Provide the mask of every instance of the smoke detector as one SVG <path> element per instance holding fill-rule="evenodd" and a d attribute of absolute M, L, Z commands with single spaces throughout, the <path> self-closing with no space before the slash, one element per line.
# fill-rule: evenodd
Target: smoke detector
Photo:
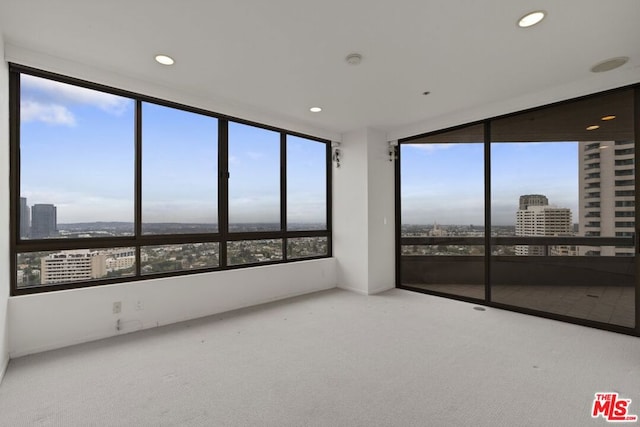
<path fill-rule="evenodd" d="M 357 53 L 352 53 L 348 55 L 347 55 L 345 59 L 348 64 L 353 65 L 357 65 L 361 63 L 362 59 L 362 55 Z"/>
<path fill-rule="evenodd" d="M 628 62 L 629 58 L 625 56 L 619 57 L 609 59 L 601 62 L 595 65 L 591 68 L 591 72 L 597 73 L 600 72 L 604 72 L 612 70 L 622 66 Z"/>

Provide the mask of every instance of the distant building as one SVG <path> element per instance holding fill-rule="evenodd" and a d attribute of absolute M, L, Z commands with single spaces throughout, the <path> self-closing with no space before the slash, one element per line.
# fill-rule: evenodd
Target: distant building
<path fill-rule="evenodd" d="M 27 199 L 24 197 L 20 197 L 20 217 L 19 221 L 20 221 L 19 227 L 20 231 L 20 238 L 25 239 L 29 237 L 30 233 L 30 210 L 27 204 Z"/>
<path fill-rule="evenodd" d="M 429 231 L 429 236 L 436 237 L 440 237 L 449 235 L 447 231 L 442 229 L 436 222 L 434 222 L 433 229 Z"/>
<path fill-rule="evenodd" d="M 546 206 L 550 204 L 547 197 L 543 195 L 535 194 L 531 195 L 524 195 L 520 196 L 519 201 L 519 210 L 526 210 L 530 206 Z"/>
<path fill-rule="evenodd" d="M 128 269 L 135 266 L 136 257 L 134 248 L 119 248 L 115 249 L 112 249 L 102 252 L 106 257 L 106 267 L 107 271 L 115 271 L 119 270 Z"/>
<path fill-rule="evenodd" d="M 96 251 L 86 250 L 72 250 L 51 254 L 45 257 L 41 258 L 41 285 L 96 279 L 106 276 L 107 271 L 106 266 L 106 256 Z"/>
<path fill-rule="evenodd" d="M 619 141 L 579 142 L 579 229 L 578 234 L 582 236 L 605 237 L 633 237 L 635 230 L 635 198 L 634 141 L 630 140 Z M 634 247 L 621 247 L 579 246 L 580 255 L 623 256 L 634 256 Z"/>
<path fill-rule="evenodd" d="M 135 257 L 122 257 L 116 258 L 110 257 L 106 259 L 106 267 L 107 271 L 114 271 L 126 269 L 133 267 L 135 264 Z"/>
<path fill-rule="evenodd" d="M 57 208 L 52 204 L 34 204 L 31 209 L 31 231 L 30 236 L 35 239 L 53 237 L 57 235 Z"/>
<path fill-rule="evenodd" d="M 517 211 L 516 232 L 516 236 L 545 236 L 549 237 L 556 236 L 573 236 L 572 215 L 570 208 L 561 208 L 548 205 L 548 200 L 545 196 L 539 195 L 520 196 L 520 206 L 525 208 Z M 568 246 L 550 246 L 548 251 L 545 251 L 545 246 L 529 245 L 516 245 L 516 255 L 530 256 L 553 255 L 575 255 L 575 248 Z"/>

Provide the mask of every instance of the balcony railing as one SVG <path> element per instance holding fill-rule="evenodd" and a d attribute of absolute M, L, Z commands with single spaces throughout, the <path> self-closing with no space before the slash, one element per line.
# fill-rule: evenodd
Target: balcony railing
<path fill-rule="evenodd" d="M 623 237 L 581 237 L 575 236 L 541 237 L 495 236 L 490 238 L 491 244 L 508 246 L 531 245 L 529 255 L 505 254 L 493 254 L 489 256 L 410 254 L 400 256 L 401 284 L 409 286 L 416 286 L 422 289 L 435 284 L 436 290 L 481 299 L 485 298 L 484 287 L 487 283 L 487 270 L 490 277 L 489 282 L 491 286 L 505 286 L 503 292 L 512 292 L 508 290 L 518 286 L 528 286 L 525 291 L 536 289 L 547 289 L 569 286 L 590 287 L 635 287 L 635 256 L 601 256 L 598 247 L 620 247 L 633 248 L 635 244 L 635 236 Z M 402 245 L 484 245 L 485 237 L 411 237 L 401 239 Z M 592 248 L 590 256 L 550 255 L 550 249 L 555 246 L 574 247 L 580 246 Z"/>
<path fill-rule="evenodd" d="M 549 247 L 558 246 L 604 246 L 627 247 L 634 247 L 636 243 L 636 235 L 621 237 L 594 237 L 572 236 L 494 236 L 489 239 L 492 246 L 509 246 L 517 245 L 526 246 L 530 245 L 544 248 L 542 256 L 547 256 L 549 253 Z M 481 246 L 485 244 L 485 237 L 467 237 L 447 236 L 445 237 L 405 237 L 401 238 L 401 245 L 422 246 L 447 245 L 457 245 L 464 246 L 468 245 Z"/>

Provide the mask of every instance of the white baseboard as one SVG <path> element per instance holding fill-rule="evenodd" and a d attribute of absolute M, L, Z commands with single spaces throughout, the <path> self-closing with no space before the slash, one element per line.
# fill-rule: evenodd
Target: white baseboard
<path fill-rule="evenodd" d="M 370 291 L 369 290 L 369 295 L 373 295 L 381 293 L 395 288 L 395 285 L 391 285 L 387 286 L 381 287 L 380 288 Z"/>
<path fill-rule="evenodd" d="M 337 288 L 352 292 L 362 295 L 368 295 L 368 292 L 365 291 L 359 288 L 352 287 L 339 284 L 337 287 Z"/>
<path fill-rule="evenodd" d="M 337 288 L 342 289 L 362 295 L 373 295 L 384 292 L 388 290 L 393 289 L 395 286 L 392 285 L 387 287 L 383 287 L 378 289 L 368 291 L 353 287 L 342 285 L 338 285 Z"/>
<path fill-rule="evenodd" d="M 3 360 L 0 361 L 0 384 L 1 384 L 8 367 L 9 361 L 10 360 L 7 353 L 7 355 L 4 355 Z"/>

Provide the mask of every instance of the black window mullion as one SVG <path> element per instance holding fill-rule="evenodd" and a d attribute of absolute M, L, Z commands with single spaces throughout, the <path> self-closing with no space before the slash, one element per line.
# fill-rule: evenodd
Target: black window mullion
<path fill-rule="evenodd" d="M 135 249 L 135 276 L 141 276 L 141 245 L 140 239 L 142 235 L 142 148 L 142 103 L 138 98 L 135 105 L 135 176 L 134 207 L 135 211 L 134 216 L 134 234 L 136 242 Z"/>
<path fill-rule="evenodd" d="M 488 303 L 491 301 L 491 230 L 491 131 L 490 120 L 484 121 L 484 170 L 485 192 L 484 208 L 485 222 L 485 238 L 484 242 L 485 254 L 485 272 L 484 276 L 485 292 L 485 302 Z"/>
<path fill-rule="evenodd" d="M 218 126 L 218 219 L 218 227 L 220 235 L 219 252 L 219 267 L 227 267 L 227 243 L 229 236 L 228 211 L 228 201 L 229 193 L 228 189 L 229 177 L 228 163 L 229 143 L 228 120 L 220 119 Z"/>
<path fill-rule="evenodd" d="M 331 142 L 325 142 L 326 150 L 326 158 L 325 160 L 326 174 L 326 230 L 328 231 L 327 256 L 331 257 L 332 256 L 332 174 L 333 172 L 331 154 Z"/>
<path fill-rule="evenodd" d="M 12 171 L 10 175 L 10 182 L 11 194 L 9 210 L 10 210 L 10 246 L 11 250 L 10 263 L 10 294 L 14 296 L 17 289 L 17 253 L 16 246 L 20 241 L 21 216 L 19 211 L 20 201 L 20 153 L 19 149 L 20 127 L 20 73 L 12 71 L 9 76 L 9 93 L 10 159 L 10 167 Z"/>
<path fill-rule="evenodd" d="M 636 335 L 640 335 L 640 264 L 639 260 L 640 248 L 638 236 L 640 236 L 640 210 L 637 202 L 635 204 L 635 246 L 634 250 L 635 272 L 635 327 Z M 640 150 L 637 149 L 640 147 L 640 87 L 635 87 L 634 92 L 634 103 L 633 108 L 634 122 L 633 126 L 634 138 L 634 150 L 635 190 L 640 189 L 640 174 L 637 167 L 640 163 Z M 638 197 L 638 191 L 634 197 L 635 201 Z"/>
<path fill-rule="evenodd" d="M 287 261 L 287 233 L 288 229 L 287 218 L 287 135 L 283 132 L 281 132 L 280 137 L 280 219 L 281 225 L 280 229 L 283 233 L 282 244 L 282 257 L 283 261 Z"/>
<path fill-rule="evenodd" d="M 395 286 L 398 287 L 402 285 L 401 264 L 402 251 L 401 236 L 402 238 L 401 227 L 401 161 L 402 143 L 398 141 L 398 145 L 396 148 L 396 159 L 394 167 L 395 187 L 395 265 Z"/>

